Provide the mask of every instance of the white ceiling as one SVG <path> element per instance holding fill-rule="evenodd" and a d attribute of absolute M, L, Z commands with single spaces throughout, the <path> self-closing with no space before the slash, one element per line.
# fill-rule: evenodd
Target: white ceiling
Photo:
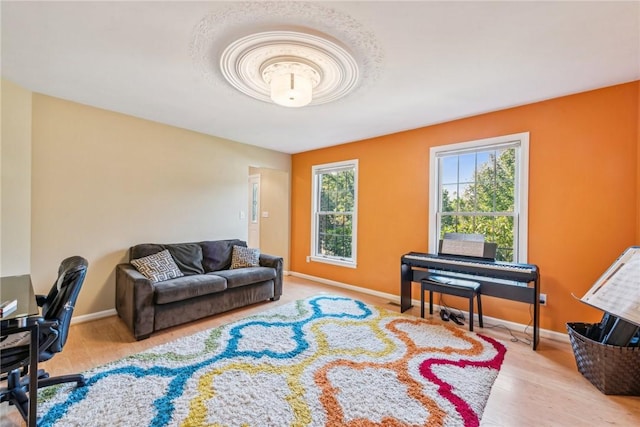
<path fill-rule="evenodd" d="M 33 91 L 256 146 L 292 153 L 373 137 L 640 79 L 640 1 L 613 2 L 394 2 L 315 2 L 311 3 L 259 2 L 2 2 L 2 77 Z M 340 40 L 359 60 L 363 76 L 360 85 L 346 97 L 332 103 L 291 109 L 256 100 L 232 89 L 216 67 L 219 54 L 234 39 L 259 31 L 295 27 L 310 29 Z"/>

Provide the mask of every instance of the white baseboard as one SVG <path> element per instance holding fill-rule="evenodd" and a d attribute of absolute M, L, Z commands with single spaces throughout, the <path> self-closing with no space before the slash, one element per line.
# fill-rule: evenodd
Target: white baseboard
<path fill-rule="evenodd" d="M 71 324 L 83 323 L 86 322 L 103 318 L 112 316 L 117 315 L 117 311 L 114 309 L 105 310 L 100 312 L 92 313 L 86 315 L 76 316 L 72 317 Z"/>
<path fill-rule="evenodd" d="M 295 277 L 298 277 L 328 285 L 346 289 L 374 296 L 387 299 L 396 304 L 400 305 L 400 297 L 396 295 L 377 291 L 344 283 L 305 274 L 292 271 L 289 271 L 288 274 Z M 483 315 L 483 321 L 503 326 L 511 330 L 518 332 L 524 331 L 527 325 L 517 323 L 501 319 L 491 317 Z M 562 342 L 569 342 L 569 338 L 568 334 L 540 328 L 539 330 L 540 338 L 550 339 Z M 412 305 L 420 307 L 420 301 L 412 298 Z M 477 314 L 474 316 L 477 322 Z M 532 327 L 529 328 L 532 334 Z M 435 305 L 439 311 L 439 306 Z M 468 312 L 461 310 L 462 311 L 468 314 Z"/>
<path fill-rule="evenodd" d="M 396 295 L 373 290 L 323 278 L 309 275 L 292 271 L 287 271 L 282 274 L 298 277 L 328 285 L 350 290 L 386 299 L 398 305 L 400 304 L 400 297 Z M 81 323 L 117 315 L 116 309 L 110 309 L 99 312 L 78 316 L 74 316 L 71 321 L 71 324 Z M 484 315 L 483 320 L 507 327 L 508 329 L 518 331 L 524 331 L 526 325 L 491 317 Z M 563 342 L 569 342 L 568 334 L 540 328 L 539 332 L 541 338 L 551 339 Z M 419 307 L 421 301 L 412 299 L 412 305 Z M 468 314 L 468 312 L 461 310 L 462 311 Z M 439 309 L 439 306 L 435 305 Z"/>

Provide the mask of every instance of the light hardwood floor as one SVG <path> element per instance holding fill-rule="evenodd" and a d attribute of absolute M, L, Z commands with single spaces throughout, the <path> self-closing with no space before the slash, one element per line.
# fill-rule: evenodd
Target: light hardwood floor
<path fill-rule="evenodd" d="M 640 397 L 605 396 L 578 373 L 571 346 L 567 343 L 542 338 L 537 351 L 522 342 L 510 342 L 511 337 L 503 328 L 490 328 L 485 319 L 485 328 L 477 327 L 475 331 L 501 340 L 508 348 L 503 366 L 494 385 L 482 419 L 482 426 L 640 426 Z M 146 340 L 137 341 L 117 316 L 72 325 L 64 351 L 40 366 L 53 375 L 83 371 L 186 335 L 233 321 L 260 311 L 323 292 L 354 297 L 368 303 L 399 312 L 399 307 L 385 299 L 318 283 L 288 275 L 285 279 L 284 294 L 279 301 L 262 303 L 156 333 Z M 12 427 L 24 425 L 16 410 L 5 403 L 0 406 L 0 427 Z M 413 307 L 407 314 L 420 316 L 420 307 Z M 522 334 L 514 331 L 514 335 L 525 338 Z M 434 314 L 433 319 L 441 320 Z"/>

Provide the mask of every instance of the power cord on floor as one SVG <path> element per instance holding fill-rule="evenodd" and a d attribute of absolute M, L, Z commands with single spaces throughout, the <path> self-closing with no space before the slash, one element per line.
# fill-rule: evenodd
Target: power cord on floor
<path fill-rule="evenodd" d="M 497 324 L 493 325 L 485 323 L 485 328 L 500 329 L 504 329 L 508 332 L 511 337 L 510 341 L 516 343 L 522 343 L 528 345 L 528 346 L 532 344 L 532 340 L 528 334 L 526 338 L 520 338 L 514 335 L 512 330 L 506 326 L 501 324 Z M 528 324 L 523 333 L 526 334 L 526 330 L 529 326 Z"/>
<path fill-rule="evenodd" d="M 516 343 L 522 343 L 531 346 L 533 339 L 532 334 L 528 332 L 528 331 L 532 324 L 532 320 L 531 305 L 529 311 L 530 315 L 530 319 L 528 323 L 525 327 L 522 333 L 526 336 L 523 338 L 517 337 L 510 328 L 502 324 L 488 324 L 484 321 L 484 328 L 495 329 L 503 329 L 507 331 L 511 337 L 509 341 Z M 443 295 L 440 293 L 438 304 L 441 308 L 441 310 L 446 310 L 449 320 L 454 310 L 458 312 L 455 316 L 463 322 L 465 322 L 466 320 L 464 313 L 462 310 L 448 306 L 444 300 Z M 463 324 L 465 323 L 458 323 Z"/>

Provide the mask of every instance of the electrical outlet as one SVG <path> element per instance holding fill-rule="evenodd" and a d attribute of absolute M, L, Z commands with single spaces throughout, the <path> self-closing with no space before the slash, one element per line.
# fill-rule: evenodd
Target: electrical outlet
<path fill-rule="evenodd" d="M 542 293 L 539 295 L 539 299 L 540 305 L 544 305 L 543 306 L 547 305 L 547 294 Z"/>

